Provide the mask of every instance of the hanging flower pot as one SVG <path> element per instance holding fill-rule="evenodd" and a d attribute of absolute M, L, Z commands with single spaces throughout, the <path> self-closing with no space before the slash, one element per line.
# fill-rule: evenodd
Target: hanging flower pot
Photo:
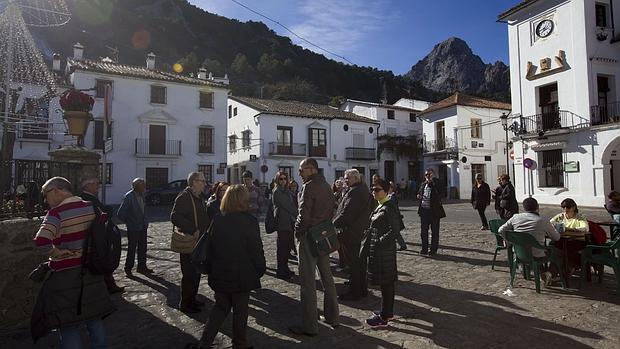
<path fill-rule="evenodd" d="M 68 134 L 75 136 L 84 136 L 88 128 L 91 119 L 91 115 L 89 112 L 79 111 L 64 111 L 63 117 L 66 121 L 68 129 Z"/>
<path fill-rule="evenodd" d="M 89 95 L 83 92 L 76 90 L 69 90 L 60 97 L 60 105 L 64 112 L 63 117 L 66 120 L 68 129 L 68 134 L 75 136 L 82 137 L 84 136 L 88 128 L 91 117 L 90 111 L 92 110 L 94 103 L 94 99 Z"/>

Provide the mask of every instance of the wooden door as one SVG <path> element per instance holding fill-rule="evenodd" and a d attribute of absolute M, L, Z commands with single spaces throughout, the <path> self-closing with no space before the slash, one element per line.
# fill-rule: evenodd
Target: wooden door
<path fill-rule="evenodd" d="M 163 155 L 166 154 L 166 126 L 158 125 L 149 125 L 149 154 L 159 154 Z"/>

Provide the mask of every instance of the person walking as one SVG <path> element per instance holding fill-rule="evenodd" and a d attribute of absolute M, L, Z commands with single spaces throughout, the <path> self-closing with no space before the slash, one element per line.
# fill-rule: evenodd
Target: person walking
<path fill-rule="evenodd" d="M 109 297 L 102 275 L 91 274 L 87 268 L 83 267 L 83 246 L 96 216 L 92 204 L 72 194 L 72 184 L 64 177 L 54 177 L 45 182 L 42 188 L 42 194 L 50 208 L 33 240 L 40 253 L 49 256 L 47 266 L 52 271 L 42 284 L 31 316 L 31 333 L 35 342 L 49 333 L 53 329 L 60 330 L 60 348 L 82 348 L 82 340 L 79 327 L 86 325 L 90 341 L 90 347 L 100 349 L 106 347 L 106 337 L 102 319 L 111 314 L 115 309 Z"/>
<path fill-rule="evenodd" d="M 488 223 L 485 213 L 486 207 L 490 205 L 491 195 L 490 188 L 488 184 L 483 180 L 482 174 L 478 173 L 475 177 L 475 182 L 472 188 L 471 197 L 470 201 L 472 205 L 473 209 L 477 210 L 481 220 L 482 225 L 480 229 L 483 230 L 489 230 Z"/>
<path fill-rule="evenodd" d="M 378 205 L 371 214 L 370 219 L 369 237 L 366 241 L 365 248 L 368 252 L 369 259 L 368 264 L 368 278 L 370 283 L 381 286 L 382 306 L 380 311 L 374 311 L 370 318 L 365 321 L 370 327 L 385 327 L 394 316 L 395 285 L 397 277 L 396 235 L 400 230 L 400 217 L 399 210 L 390 199 L 387 194 L 389 190 L 389 183 L 384 180 L 380 179 L 373 185 L 372 194 Z"/>
<path fill-rule="evenodd" d="M 148 274 L 153 273 L 153 270 L 147 267 L 146 262 L 147 238 L 147 232 L 149 224 L 145 211 L 145 204 L 144 193 L 146 189 L 145 179 L 137 177 L 132 182 L 132 190 L 126 193 L 117 212 L 117 217 L 126 224 L 127 230 L 128 245 L 124 271 L 128 277 L 132 277 L 132 271 L 135 261 L 136 249 L 138 262 L 137 273 Z"/>
<path fill-rule="evenodd" d="M 272 195 L 273 212 L 276 224 L 277 238 L 277 266 L 276 277 L 280 279 L 287 280 L 291 278 L 294 274 L 288 267 L 288 261 L 292 244 L 294 244 L 294 237 L 293 232 L 297 211 L 293 199 L 293 195 L 288 188 L 288 175 L 284 172 L 278 171 L 274 179 L 275 184 Z"/>
<path fill-rule="evenodd" d="M 501 176 L 497 178 L 498 185 L 496 187 L 492 192 L 492 197 L 494 201 L 494 208 L 497 214 L 501 217 L 501 214 L 502 210 L 500 206 L 502 189 L 503 189 L 501 183 Z"/>
<path fill-rule="evenodd" d="M 441 186 L 438 179 L 434 177 L 435 174 L 433 168 L 428 168 L 425 172 L 425 180 L 421 185 L 418 191 L 417 197 L 420 201 L 418 212 L 421 218 L 421 238 L 422 248 L 419 254 L 432 256 L 436 254 L 439 246 L 439 235 L 440 219 L 446 217 L 445 212 L 441 203 L 441 194 L 442 196 Z M 430 226 L 431 232 L 431 238 L 430 251 L 428 244 L 428 231 Z"/>
<path fill-rule="evenodd" d="M 113 213 L 110 208 L 102 204 L 98 197 L 100 187 L 100 183 L 98 177 L 90 177 L 81 181 L 81 192 L 79 195 L 83 200 L 91 203 L 94 209 L 98 209 L 102 212 L 106 213 L 106 214 L 110 220 Z M 104 274 L 104 279 L 108 292 L 111 294 L 124 292 L 124 287 L 118 287 L 114 278 L 113 273 Z"/>
<path fill-rule="evenodd" d="M 332 220 L 334 201 L 333 193 L 330 186 L 319 172 L 318 163 L 314 158 L 306 158 L 300 163 L 299 172 L 303 180 L 303 184 L 299 199 L 299 208 L 294 230 L 298 243 L 300 294 L 302 310 L 302 324 L 289 327 L 289 330 L 295 334 L 311 336 L 318 334 L 318 319 L 315 274 L 318 269 L 324 290 L 324 314 L 325 322 L 333 327 L 339 326 L 339 313 L 336 290 L 330 267 L 329 255 L 316 257 L 312 255 L 307 238 L 308 230 L 313 226 Z"/>
<path fill-rule="evenodd" d="M 266 271 L 266 266 L 262 242 L 260 236 L 259 223 L 255 216 L 249 213 L 249 193 L 244 185 L 231 185 L 223 196 L 220 209 L 222 214 L 215 217 L 208 246 L 208 260 L 210 264 L 210 271 L 208 275 L 208 282 L 210 287 L 214 292 L 215 304 L 212 309 L 199 343 L 190 344 L 186 348 L 207 348 L 211 346 L 221 326 L 232 308 L 233 314 L 233 348 L 249 348 L 247 337 L 247 325 L 250 291 L 261 288 L 260 279 Z"/>
<path fill-rule="evenodd" d="M 370 199 L 369 191 L 366 185 L 363 185 L 359 171 L 355 169 L 345 170 L 344 179 L 348 189 L 343 196 L 333 220 L 334 226 L 341 231 L 339 240 L 342 244 L 341 248 L 345 256 L 345 260 L 349 269 L 349 287 L 347 292 L 340 295 L 338 299 L 342 301 L 355 301 L 367 296 L 368 292 L 366 277 L 366 264 L 365 259 L 360 258 L 361 243 L 369 223 L 368 217 L 372 209 Z"/>
<path fill-rule="evenodd" d="M 502 190 L 500 196 L 500 217 L 505 220 L 509 219 L 515 214 L 519 212 L 518 201 L 517 203 L 515 189 L 513 185 L 510 181 L 510 177 L 506 174 L 500 176 Z"/>
<path fill-rule="evenodd" d="M 260 220 L 264 199 L 264 193 L 261 192 L 257 185 L 253 184 L 252 177 L 253 179 L 253 175 L 251 171 L 244 171 L 242 174 L 242 181 L 248 191 L 250 196 L 249 201 L 249 212 L 253 215 Z"/>
<path fill-rule="evenodd" d="M 188 174 L 187 180 L 188 186 L 176 196 L 171 213 L 170 220 L 179 232 L 190 235 L 195 233 L 199 236 L 205 233 L 209 225 L 210 221 L 206 209 L 203 196 L 203 192 L 205 184 L 205 178 L 203 173 L 199 172 L 192 172 Z M 204 303 L 196 299 L 201 277 L 201 273 L 191 264 L 191 253 L 180 253 L 180 263 L 182 276 L 181 281 L 181 299 L 179 305 L 179 309 L 185 313 L 197 313 L 201 311 L 200 307 L 204 306 Z"/>

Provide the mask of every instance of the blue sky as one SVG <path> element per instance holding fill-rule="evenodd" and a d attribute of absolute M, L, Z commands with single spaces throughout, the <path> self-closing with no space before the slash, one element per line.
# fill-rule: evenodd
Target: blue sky
<path fill-rule="evenodd" d="M 467 41 L 474 53 L 480 56 L 486 64 L 500 60 L 508 64 L 508 49 L 507 24 L 495 22 L 498 14 L 518 4 L 520 0 L 297 0 L 237 0 L 290 28 L 299 35 L 324 48 L 345 57 L 354 64 L 390 70 L 397 74 L 402 74 L 431 51 L 434 45 L 452 36 L 457 36 Z M 279 34 L 291 37 L 294 43 L 323 54 L 330 58 L 339 60 L 301 41 L 276 24 L 268 21 L 229 0 L 188 0 L 193 4 L 213 13 L 245 22 L 249 20 L 261 21 Z"/>

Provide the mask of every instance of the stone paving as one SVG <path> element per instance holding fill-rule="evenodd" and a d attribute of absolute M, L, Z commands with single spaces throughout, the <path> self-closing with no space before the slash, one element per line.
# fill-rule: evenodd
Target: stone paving
<path fill-rule="evenodd" d="M 368 327 L 365 322 L 371 311 L 380 307 L 380 290 L 371 288 L 370 296 L 358 302 L 340 303 L 341 326 L 335 330 L 321 325 L 319 335 L 311 338 L 295 336 L 288 332 L 287 327 L 300 321 L 299 288 L 295 277 L 289 283 L 275 278 L 275 235 L 263 235 L 268 271 L 262 281 L 263 289 L 251 293 L 248 338 L 256 348 L 512 348 L 620 348 L 620 298 L 614 289 L 613 275 L 608 268 L 602 284 L 585 284 L 583 289 L 553 287 L 536 294 L 533 282 L 517 277 L 512 296 L 502 295 L 509 283 L 509 275 L 504 251 L 500 252 L 495 270 L 490 270 L 495 243 L 489 232 L 479 230 L 479 224 L 445 221 L 441 226 L 439 255 L 433 258 L 419 256 L 419 221 L 414 207 L 402 207 L 407 228 L 403 233 L 410 249 L 398 253 L 399 277 L 396 290 L 395 317 L 388 328 L 376 330 Z M 168 250 L 171 223 L 162 220 L 151 225 L 148 249 L 148 264 L 156 273 L 148 276 L 138 274 L 132 279 L 127 279 L 120 268 L 116 275 L 119 283 L 126 286 L 126 293 L 112 296 L 119 310 L 105 320 L 109 348 L 180 348 L 199 337 L 211 306 L 213 295 L 204 277 L 200 289 L 201 299 L 207 303 L 205 311 L 189 317 L 178 310 L 180 271 L 177 255 Z M 33 346 L 26 329 L 1 336 L 0 348 L 58 348 L 58 337 L 54 333 Z M 231 347 L 231 315 L 216 338 L 221 348 Z M 343 292 L 343 274 L 335 273 L 338 290 Z M 450 216 L 451 209 L 464 209 L 468 204 L 445 205 Z M 571 286 L 576 287 L 579 279 L 575 276 Z M 319 291 L 319 305 L 323 298 Z"/>

